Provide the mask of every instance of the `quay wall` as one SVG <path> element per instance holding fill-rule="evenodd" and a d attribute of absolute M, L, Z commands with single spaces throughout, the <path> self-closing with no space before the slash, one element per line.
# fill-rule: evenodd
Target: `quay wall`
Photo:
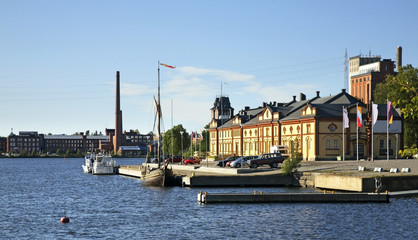
<path fill-rule="evenodd" d="M 355 176 L 335 175 L 327 174 L 314 174 L 314 187 L 316 188 L 338 190 L 360 192 L 374 192 L 376 189 L 376 181 L 375 176 L 369 176 L 367 177 Z M 380 191 L 395 191 L 414 190 L 418 189 L 418 175 L 413 175 L 407 176 L 379 176 L 381 187 Z"/>
<path fill-rule="evenodd" d="M 266 176 L 201 176 L 183 177 L 182 184 L 183 186 L 198 187 L 225 187 L 234 186 L 238 187 L 251 186 L 294 186 L 295 180 L 292 176 L 274 175 L 270 175 Z"/>

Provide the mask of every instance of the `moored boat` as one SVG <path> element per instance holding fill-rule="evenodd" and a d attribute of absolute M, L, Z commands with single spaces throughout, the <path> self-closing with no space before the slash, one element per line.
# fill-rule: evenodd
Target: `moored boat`
<path fill-rule="evenodd" d="M 91 154 L 86 154 L 85 157 L 85 164 L 82 165 L 83 171 L 85 173 L 92 173 L 93 164 L 95 155 L 94 153 L 89 153 Z"/>
<path fill-rule="evenodd" d="M 93 175 L 105 175 L 114 174 L 115 172 L 115 162 L 110 155 L 97 154 L 96 156 L 95 154 L 95 158 L 93 163 L 92 172 Z"/>
<path fill-rule="evenodd" d="M 158 137 L 157 157 L 158 163 L 158 168 L 150 168 L 149 165 L 145 164 L 141 167 L 141 181 L 144 186 L 158 186 L 156 187 L 173 186 L 175 183 L 175 177 L 173 174 L 172 169 L 167 168 L 168 164 L 161 165 L 161 146 L 160 148 L 161 140 L 161 134 L 160 127 L 162 116 L 160 101 L 160 65 L 167 66 L 165 67 L 175 68 L 175 67 L 164 64 L 158 62 L 158 96 L 157 101 L 154 96 L 154 101 L 156 109 L 156 113 Z"/>
<path fill-rule="evenodd" d="M 149 165 L 144 165 L 141 170 L 141 176 L 142 184 L 145 186 L 155 186 L 159 187 L 174 186 L 175 184 L 175 177 L 173 174 L 172 169 L 168 168 L 168 164 L 165 164 L 159 168 L 150 168 Z"/>

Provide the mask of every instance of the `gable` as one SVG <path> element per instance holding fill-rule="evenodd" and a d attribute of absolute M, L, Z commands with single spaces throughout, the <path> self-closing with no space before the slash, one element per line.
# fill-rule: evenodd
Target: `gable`
<path fill-rule="evenodd" d="M 258 116 L 258 120 L 261 121 L 272 120 L 272 116 L 273 118 L 271 110 L 269 108 L 265 108 L 263 112 Z"/>
<path fill-rule="evenodd" d="M 301 111 L 301 115 L 304 116 L 316 115 L 316 108 L 311 107 L 310 105 L 306 105 L 305 108 L 304 107 Z"/>

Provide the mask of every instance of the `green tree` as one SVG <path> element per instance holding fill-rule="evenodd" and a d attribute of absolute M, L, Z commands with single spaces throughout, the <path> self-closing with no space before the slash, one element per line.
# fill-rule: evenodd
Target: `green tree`
<path fill-rule="evenodd" d="M 20 156 L 23 157 L 27 157 L 27 153 L 23 148 L 20 152 Z"/>
<path fill-rule="evenodd" d="M 289 158 L 284 161 L 282 165 L 282 173 L 285 175 L 291 175 L 296 173 L 297 172 L 297 168 L 301 166 L 302 156 L 302 155 L 299 150 L 299 140 L 297 140 L 295 145 L 296 146 L 291 149 L 291 153 Z"/>
<path fill-rule="evenodd" d="M 186 150 L 190 145 L 190 136 L 186 131 L 180 123 L 179 125 L 175 126 L 171 129 L 165 132 L 162 142 L 163 147 L 165 154 L 171 155 L 172 153 L 172 148 L 174 152 L 173 154 L 176 155 L 181 155 L 182 151 L 181 147 L 182 143 L 182 139 L 180 131 L 183 131 L 183 149 Z M 185 150 L 184 153 L 186 152 Z"/>
<path fill-rule="evenodd" d="M 396 76 L 388 75 L 383 83 L 377 85 L 374 94 L 374 99 L 376 103 L 385 104 L 387 99 L 392 102 L 394 107 L 401 108 L 401 112 L 404 118 L 404 144 L 409 147 L 418 145 L 418 73 L 418 69 L 411 66 L 413 65 L 408 65 L 399 69 L 399 72 Z"/>

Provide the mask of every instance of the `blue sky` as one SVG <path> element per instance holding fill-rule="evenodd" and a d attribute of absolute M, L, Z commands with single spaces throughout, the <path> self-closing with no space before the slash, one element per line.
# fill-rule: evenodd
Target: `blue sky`
<path fill-rule="evenodd" d="M 176 66 L 176 70 L 161 67 L 161 91 L 165 130 L 171 129 L 171 111 L 174 125 L 181 124 L 189 131 L 202 129 L 210 120 L 210 110 L 217 95 L 224 94 L 228 95 L 236 113 L 245 106 L 256 107 L 265 102 L 287 102 L 302 91 L 309 99 L 319 91 L 322 97 L 337 94 L 344 86 L 344 53 L 346 48 L 349 57 L 364 54 L 378 55 L 395 60 L 397 46 L 403 46 L 403 64 L 418 65 L 417 1 L 286 1 L 263 0 L 257 1 L 164 1 L 112 1 L 100 0 L 46 1 L 1 0 L 0 5 L 0 98 L 2 109 L 0 119 L 0 136 L 7 136 L 13 127 L 13 132 L 32 130 L 42 133 L 67 134 L 88 130 L 104 132 L 105 128 L 114 128 L 115 110 L 115 75 L 118 70 L 121 75 L 121 107 L 123 111 L 123 126 L 124 130 L 139 129 L 143 134 L 153 130 L 153 97 L 157 92 L 157 61 Z"/>

